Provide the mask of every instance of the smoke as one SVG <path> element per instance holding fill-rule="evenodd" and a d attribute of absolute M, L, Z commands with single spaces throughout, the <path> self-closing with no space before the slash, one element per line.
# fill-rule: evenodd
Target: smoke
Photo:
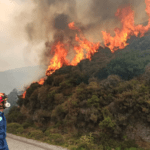
<path fill-rule="evenodd" d="M 94 42 L 103 41 L 101 30 L 106 31 L 111 33 L 111 35 L 114 35 L 114 27 L 121 27 L 120 21 L 115 17 L 115 13 L 119 7 L 122 7 L 130 5 L 135 12 L 135 23 L 140 23 L 144 22 L 149 19 L 146 14 L 145 9 L 146 5 L 145 5 L 144 1 L 138 0 L 81 0 L 83 1 L 77 0 L 32 0 L 30 1 L 28 0 L 25 6 L 19 14 L 15 18 L 16 25 L 16 29 L 21 26 L 25 34 L 23 34 L 30 45 L 41 45 L 41 43 L 45 43 L 41 46 L 40 46 L 36 52 L 38 53 L 39 65 L 49 65 L 49 62 L 52 57 L 50 54 L 51 48 L 52 43 L 58 41 L 58 40 L 63 41 L 69 40 L 71 43 L 75 43 L 74 39 L 76 32 L 68 28 L 68 23 L 74 21 L 76 26 L 82 30 L 88 40 L 90 37 Z M 73 54 L 70 49 L 69 52 L 70 58 Z"/>

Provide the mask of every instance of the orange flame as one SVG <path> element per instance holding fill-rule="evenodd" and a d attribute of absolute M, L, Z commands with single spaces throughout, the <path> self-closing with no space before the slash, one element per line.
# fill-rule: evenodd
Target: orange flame
<path fill-rule="evenodd" d="M 44 77 L 43 79 L 42 77 L 38 83 L 41 85 L 43 85 L 45 80 L 47 77 Z"/>
<path fill-rule="evenodd" d="M 90 61 L 91 60 L 91 56 L 96 52 L 100 45 L 99 41 L 98 43 L 94 43 L 87 40 L 84 36 L 80 29 L 74 26 L 74 22 L 72 22 L 68 24 L 69 28 L 74 30 L 78 30 L 80 34 L 79 33 L 80 37 L 80 39 L 77 35 L 77 33 L 75 39 L 79 44 L 78 46 L 74 46 L 74 50 L 76 51 L 76 55 L 73 60 L 72 59 L 71 65 L 75 66 L 76 65 L 82 60 L 85 59 L 84 56 L 84 51 L 85 49 L 87 53 L 86 55 L 86 59 L 87 57 Z"/>
<path fill-rule="evenodd" d="M 74 66 L 78 64 L 81 60 L 85 59 L 84 56 L 84 52 L 82 51 L 86 50 L 87 54 L 86 53 L 86 58 L 90 59 L 91 61 L 91 57 L 96 51 L 99 48 L 100 44 L 98 43 L 94 43 L 89 41 L 84 37 L 82 33 L 80 33 L 80 37 L 79 38 L 76 34 L 75 40 L 80 44 L 78 46 L 74 46 L 74 50 L 76 51 L 76 54 L 71 63 L 66 57 L 68 53 L 67 49 L 64 47 L 69 44 L 68 43 L 66 44 L 63 43 L 59 41 L 59 42 L 53 44 L 51 52 L 52 55 L 54 52 L 54 55 L 52 59 L 50 60 L 50 64 L 47 69 L 45 74 L 47 75 L 45 76 L 49 76 L 64 65 L 72 65 Z M 73 22 L 69 24 L 68 25 L 70 29 L 78 30 L 78 32 L 82 32 L 78 28 L 74 26 L 74 22 Z M 43 85 L 45 79 L 41 79 L 38 83 L 42 85 Z M 25 98 L 26 92 L 26 90 L 23 94 L 23 98 Z M 28 86 L 27 90 L 29 88 Z"/>
<path fill-rule="evenodd" d="M 144 36 L 144 35 L 150 28 L 150 0 L 145 0 L 146 6 L 146 10 L 148 17 L 149 15 L 148 25 L 146 26 L 138 25 L 134 25 L 134 12 L 132 11 L 130 6 L 126 7 L 122 9 L 118 9 L 115 15 L 121 21 L 122 27 L 121 29 L 117 28 L 114 29 L 115 35 L 116 36 L 112 37 L 109 32 L 108 34 L 106 31 L 102 31 L 104 42 L 105 47 L 109 47 L 112 53 L 117 50 L 125 48 L 128 44 L 129 43 L 126 43 L 129 38 L 134 35 L 137 36 L 140 34 L 140 37 Z M 74 46 L 74 51 L 75 49 L 76 54 L 72 61 L 70 62 L 66 57 L 68 53 L 67 48 L 66 50 L 65 45 L 69 45 L 61 42 L 54 43 L 51 49 L 51 54 L 54 53 L 53 57 L 50 61 L 50 65 L 49 65 L 47 70 L 46 71 L 46 76 L 49 76 L 64 65 L 72 65 L 74 66 L 78 64 L 81 60 L 85 59 L 84 54 L 84 50 L 86 50 L 86 59 L 87 57 L 90 61 L 91 60 L 91 56 L 96 52 L 100 45 L 100 43 L 99 42 L 95 43 L 89 41 L 85 38 L 83 34 L 79 28 L 75 27 L 74 22 L 72 22 L 68 24 L 68 27 L 73 30 L 77 30 L 79 32 L 79 36 L 78 37 L 76 33 L 75 39 L 79 44 Z M 42 85 L 44 84 L 45 78 L 42 78 L 38 83 Z M 26 92 L 26 90 L 23 94 L 23 98 L 25 98 Z"/>
<path fill-rule="evenodd" d="M 41 78 L 40 81 L 37 82 L 41 85 L 43 85 L 45 80 L 47 77 L 43 77 L 45 78 Z M 22 96 L 22 98 L 25 98 L 26 94 L 26 91 L 25 91 Z M 36 83 L 34 80 L 32 83 Z M 29 85 L 26 90 L 30 87 Z"/>
<path fill-rule="evenodd" d="M 81 30 L 79 28 L 75 27 L 74 22 L 72 22 L 68 24 L 68 27 L 73 30 L 78 30 L 80 33 Z"/>
<path fill-rule="evenodd" d="M 46 75 L 49 76 L 58 69 L 62 67 L 63 65 L 64 64 L 69 65 L 69 60 L 66 59 L 67 53 L 68 53 L 66 49 L 65 48 L 65 44 L 59 41 L 60 42 L 56 43 L 56 45 L 54 44 L 52 48 L 52 52 L 53 52 L 55 53 L 53 58 L 50 60 L 50 64 L 47 70 L 46 71 Z"/>
<path fill-rule="evenodd" d="M 84 48 L 87 52 L 86 57 L 87 58 L 91 60 L 91 55 L 94 54 L 101 44 L 97 43 L 96 44 L 87 40 L 83 35 L 83 34 L 80 33 L 80 38 L 76 35 L 75 39 L 79 44 L 78 46 L 74 46 L 74 50 L 75 50 L 77 54 L 76 55 L 72 61 L 71 63 L 68 59 L 67 61 L 66 57 L 68 52 L 65 48 L 65 44 L 59 41 L 58 43 L 53 45 L 52 48 L 52 52 L 55 52 L 54 57 L 50 60 L 50 64 L 46 72 L 47 77 L 48 76 L 52 74 L 56 70 L 62 67 L 64 65 L 62 64 L 69 65 L 77 65 L 80 61 L 84 59 Z M 72 22 L 68 24 L 69 28 L 75 30 L 79 30 L 77 31 L 82 32 L 78 28 L 74 26 L 74 22 Z M 66 45 L 68 45 L 67 43 Z"/>
<path fill-rule="evenodd" d="M 132 11 L 130 6 L 126 7 L 122 9 L 118 9 L 115 15 L 116 16 L 120 19 L 122 26 L 122 28 L 121 29 L 117 28 L 114 29 L 115 35 L 115 37 L 113 37 L 108 33 L 104 31 L 102 31 L 104 42 L 105 46 L 110 48 L 113 54 L 116 50 L 125 48 L 128 44 L 129 43 L 126 43 L 129 38 L 134 35 L 137 37 L 139 34 L 140 32 L 140 37 L 144 36 L 144 35 L 150 28 L 150 0 L 145 0 L 146 6 L 146 11 L 149 17 L 149 21 L 147 26 L 138 25 L 134 25 L 134 12 Z"/>
<path fill-rule="evenodd" d="M 25 91 L 22 96 L 23 100 L 24 99 L 26 95 L 26 91 Z M 29 88 L 28 86 L 27 90 Z"/>

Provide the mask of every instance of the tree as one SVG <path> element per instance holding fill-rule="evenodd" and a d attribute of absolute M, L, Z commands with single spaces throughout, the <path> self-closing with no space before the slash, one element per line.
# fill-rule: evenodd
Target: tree
<path fill-rule="evenodd" d="M 123 80 L 117 75 L 109 75 L 108 78 L 101 81 L 100 84 L 101 85 L 106 89 L 116 86 L 119 82 L 123 82 Z"/>
<path fill-rule="evenodd" d="M 150 63 L 148 63 L 145 68 L 145 71 L 143 75 L 142 76 L 142 77 L 145 81 L 147 85 L 150 85 Z"/>
<path fill-rule="evenodd" d="M 129 80 L 133 78 L 134 77 L 139 76 L 139 75 L 144 73 L 144 68 L 145 64 L 149 61 L 149 56 L 143 57 L 145 58 L 140 58 L 140 56 L 141 52 L 139 51 L 131 51 L 123 53 L 114 59 L 107 65 L 107 71 L 109 75 L 114 74 L 118 75 L 119 76 L 124 80 Z"/>

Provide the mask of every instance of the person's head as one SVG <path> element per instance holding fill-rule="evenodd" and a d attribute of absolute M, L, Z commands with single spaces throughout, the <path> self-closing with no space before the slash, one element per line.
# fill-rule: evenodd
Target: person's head
<path fill-rule="evenodd" d="M 10 107 L 10 103 L 7 102 L 8 97 L 7 96 L 5 93 L 0 93 L 0 109 L 4 109 L 8 107 Z"/>

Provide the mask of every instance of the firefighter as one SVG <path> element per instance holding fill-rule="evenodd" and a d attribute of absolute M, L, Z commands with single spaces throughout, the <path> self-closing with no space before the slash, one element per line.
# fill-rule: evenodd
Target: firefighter
<path fill-rule="evenodd" d="M 9 150 L 6 139 L 6 127 L 7 129 L 6 119 L 3 112 L 5 108 L 10 107 L 10 103 L 7 102 L 8 97 L 4 94 L 6 93 L 0 93 L 0 150 Z"/>

